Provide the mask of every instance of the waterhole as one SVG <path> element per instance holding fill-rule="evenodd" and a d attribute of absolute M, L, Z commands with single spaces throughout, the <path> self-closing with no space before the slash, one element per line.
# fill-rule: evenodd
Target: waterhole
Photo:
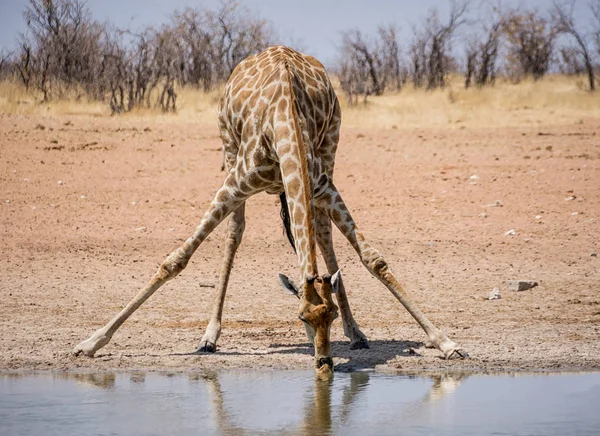
<path fill-rule="evenodd" d="M 0 375 L 0 435 L 139 435 L 284 434 L 461 435 L 600 435 L 600 373 L 566 374 L 503 374 L 491 375 L 452 373 L 401 375 L 389 375 L 367 372 L 337 373 L 331 382 L 316 381 L 312 371 L 228 371 L 211 373 L 158 373 L 154 372 L 102 373 L 9 373 Z"/>

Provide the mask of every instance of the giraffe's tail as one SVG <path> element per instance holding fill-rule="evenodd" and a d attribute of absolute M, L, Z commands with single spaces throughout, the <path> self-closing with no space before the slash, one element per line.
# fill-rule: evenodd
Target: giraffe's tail
<path fill-rule="evenodd" d="M 281 218 L 284 226 L 285 233 L 295 253 L 296 253 L 295 242 L 293 234 L 291 230 L 291 221 L 285 190 L 280 195 L 281 208 L 280 213 Z"/>

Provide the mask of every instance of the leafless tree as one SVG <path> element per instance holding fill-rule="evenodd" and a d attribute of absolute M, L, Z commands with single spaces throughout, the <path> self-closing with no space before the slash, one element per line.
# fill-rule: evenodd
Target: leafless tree
<path fill-rule="evenodd" d="M 342 64 L 340 70 L 340 78 L 342 87 L 349 96 L 352 104 L 352 96 L 364 95 L 365 99 L 372 94 L 377 95 L 381 95 L 385 88 L 385 79 L 381 70 L 382 61 L 379 55 L 376 40 L 369 40 L 359 29 L 347 31 L 342 34 Z"/>
<path fill-rule="evenodd" d="M 484 36 L 479 35 L 471 38 L 467 45 L 466 59 L 467 63 L 466 67 L 465 87 L 470 87 L 472 80 L 479 88 L 494 83 L 497 75 L 497 62 L 499 54 L 502 25 L 502 16 L 496 15 L 490 24 L 484 26 Z"/>
<path fill-rule="evenodd" d="M 589 36 L 585 34 L 576 26 L 573 15 L 574 8 L 576 4 L 576 0 L 567 0 L 560 3 L 556 1 L 554 3 L 553 16 L 559 32 L 570 36 L 575 44 L 574 50 L 562 52 L 563 60 L 566 53 L 571 54 L 570 61 L 574 66 L 578 62 L 577 57 L 580 57 L 588 77 L 589 86 L 591 91 L 595 91 L 595 77 L 593 63 L 590 49 Z"/>
<path fill-rule="evenodd" d="M 18 73 L 26 87 L 35 86 L 43 95 L 44 101 L 56 96 L 62 96 L 67 91 L 72 90 L 96 95 L 100 90 L 95 89 L 97 76 L 96 71 L 99 59 L 99 43 L 104 26 L 92 20 L 91 15 L 82 0 L 31 0 L 24 12 L 24 17 L 27 23 L 27 32 L 21 36 L 17 64 Z"/>
<path fill-rule="evenodd" d="M 514 8 L 505 14 L 503 22 L 503 32 L 506 37 L 508 45 L 507 64 L 509 68 L 509 74 L 518 81 L 522 76 L 532 76 L 535 80 L 539 80 L 548 72 L 559 30 L 552 18 L 544 15 L 536 10 L 521 11 Z"/>
<path fill-rule="evenodd" d="M 593 19 L 594 26 L 592 32 L 593 38 L 595 43 L 596 51 L 596 55 L 600 55 L 600 0 L 594 0 L 589 4 L 594 20 Z"/>
<path fill-rule="evenodd" d="M 408 73 L 402 63 L 402 59 L 397 27 L 393 25 L 379 26 L 376 36 L 372 37 L 364 34 L 358 29 L 342 32 L 342 44 L 340 50 L 340 59 L 338 71 L 342 88 L 348 96 L 351 104 L 356 103 L 359 95 L 363 95 L 365 102 L 369 95 L 380 95 L 386 90 L 400 90 L 406 81 Z"/>
<path fill-rule="evenodd" d="M 414 38 L 410 48 L 412 81 L 415 87 L 425 86 L 429 89 L 444 87 L 447 82 L 447 77 L 453 63 L 450 54 L 452 40 L 458 30 L 467 23 L 467 14 L 471 4 L 471 0 L 451 0 L 449 13 L 447 22 L 443 23 L 440 19 L 438 10 L 434 8 L 430 11 L 421 28 L 413 27 Z"/>

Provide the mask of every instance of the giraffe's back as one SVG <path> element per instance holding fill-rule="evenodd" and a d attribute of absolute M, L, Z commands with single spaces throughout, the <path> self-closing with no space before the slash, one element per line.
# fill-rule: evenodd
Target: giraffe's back
<path fill-rule="evenodd" d="M 222 133 L 230 137 L 229 144 L 225 144 L 225 151 L 231 155 L 236 155 L 241 144 L 252 149 L 257 146 L 265 148 L 265 152 L 272 155 L 273 123 L 274 107 L 278 100 L 286 97 L 281 95 L 284 88 L 281 75 L 282 67 L 286 66 L 293 79 L 294 97 L 308 152 L 319 161 L 323 160 L 324 170 L 331 173 L 333 165 L 333 157 L 337 143 L 340 118 L 338 101 L 332 85 L 322 64 L 314 58 L 303 54 L 284 46 L 279 45 L 268 48 L 262 52 L 247 58 L 236 67 L 227 83 L 224 95 L 220 102 L 219 120 Z"/>

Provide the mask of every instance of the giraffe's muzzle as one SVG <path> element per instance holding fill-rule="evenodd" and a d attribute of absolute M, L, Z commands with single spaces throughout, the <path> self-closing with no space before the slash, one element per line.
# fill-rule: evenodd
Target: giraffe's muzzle
<path fill-rule="evenodd" d="M 316 367 L 317 369 L 321 369 L 324 365 L 328 365 L 330 367 L 329 368 L 333 369 L 333 361 L 331 357 L 321 357 L 323 358 L 319 358 L 316 362 Z"/>

